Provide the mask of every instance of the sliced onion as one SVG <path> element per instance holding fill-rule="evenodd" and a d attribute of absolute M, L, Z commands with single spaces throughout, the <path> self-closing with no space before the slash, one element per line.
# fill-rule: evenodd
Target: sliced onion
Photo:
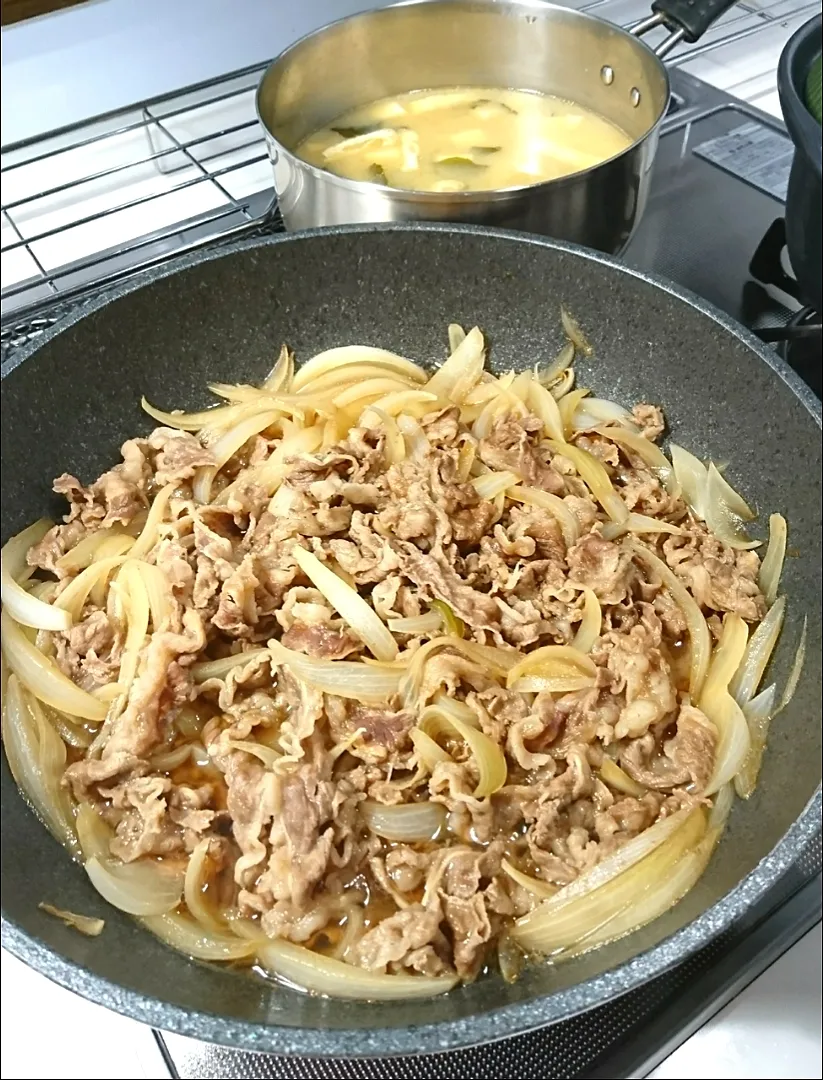
<path fill-rule="evenodd" d="M 418 728 L 413 728 L 410 733 L 410 737 L 419 761 L 429 773 L 433 772 L 436 766 L 441 763 L 451 761 L 451 757 L 430 735 Z"/>
<path fill-rule="evenodd" d="M 630 513 L 627 519 L 621 523 L 610 521 L 603 526 L 602 535 L 604 539 L 613 540 L 628 532 L 640 535 L 644 534 L 665 533 L 673 535 L 685 535 L 683 529 L 664 520 L 650 517 L 640 514 Z"/>
<path fill-rule="evenodd" d="M 199 925 L 199 933 L 216 931 L 222 937 L 231 938 L 223 924 L 214 914 L 204 895 L 209 882 L 210 862 L 209 855 L 211 844 L 210 839 L 203 839 L 198 842 L 191 853 L 184 878 L 183 897 L 189 912 Z"/>
<path fill-rule="evenodd" d="M 402 412 L 413 414 L 423 415 L 435 408 L 438 400 L 434 394 L 418 389 L 407 389 L 386 394 L 378 398 L 365 407 L 362 417 L 367 417 L 371 411 L 381 411 L 391 417 L 395 417 Z"/>
<path fill-rule="evenodd" d="M 294 356 L 285 344 L 281 348 L 279 356 L 272 370 L 263 383 L 263 389 L 273 393 L 290 393 L 292 389 L 292 383 L 294 375 Z"/>
<path fill-rule="evenodd" d="M 255 940 L 244 940 L 230 932 L 204 928 L 196 922 L 176 913 L 168 913 L 145 916 L 140 919 L 141 924 L 171 947 L 195 959 L 206 961 L 224 962 L 244 959 L 253 955 L 257 947 Z"/>
<path fill-rule="evenodd" d="M 433 610 L 427 613 L 416 616 L 393 619 L 388 620 L 387 624 L 390 631 L 396 633 L 419 635 L 437 633 L 443 625 L 443 618 L 439 611 Z"/>
<path fill-rule="evenodd" d="M 575 374 L 572 368 L 567 368 L 560 376 L 557 380 L 548 385 L 548 388 L 553 397 L 559 402 L 564 399 L 572 390 L 575 380 Z M 561 415 L 565 418 L 565 413 L 561 410 Z"/>
<path fill-rule="evenodd" d="M 168 484 L 158 492 L 152 501 L 146 521 L 140 534 L 131 548 L 129 553 L 132 558 L 144 558 L 158 541 L 159 526 L 163 520 L 172 495 L 175 489 L 173 484 Z"/>
<path fill-rule="evenodd" d="M 506 494 L 509 499 L 548 510 L 557 520 L 567 548 L 573 546 L 579 538 L 580 532 L 578 520 L 563 499 L 551 493 L 529 487 L 517 486 L 509 489 Z"/>
<path fill-rule="evenodd" d="M 474 792 L 474 797 L 481 798 L 491 795 L 505 785 L 507 777 L 507 767 L 505 757 L 499 745 L 481 731 L 451 711 L 442 708 L 438 703 L 425 708 L 418 721 L 417 728 L 434 739 L 439 734 L 456 734 L 466 742 L 471 752 L 478 770 L 479 780 Z"/>
<path fill-rule="evenodd" d="M 396 354 L 377 348 L 355 345 L 329 349 L 316 355 L 299 367 L 294 376 L 292 388 L 296 394 L 310 383 L 319 377 L 344 366 L 356 364 L 366 364 L 390 370 L 419 383 L 426 382 L 426 373 L 421 367 L 411 361 Z"/>
<path fill-rule="evenodd" d="M 187 742 L 172 749 L 155 753 L 148 759 L 153 771 L 168 773 L 177 768 L 191 758 L 191 747 Z"/>
<path fill-rule="evenodd" d="M 690 646 L 690 671 L 689 692 L 694 697 L 699 693 L 703 685 L 710 660 L 712 644 L 711 634 L 700 607 L 682 582 L 666 564 L 643 545 L 635 541 L 630 541 L 629 549 L 635 558 L 644 563 L 646 567 L 656 573 L 671 595 L 686 620 Z"/>
<path fill-rule="evenodd" d="M 389 630 L 369 603 L 351 586 L 312 553 L 299 545 L 294 545 L 291 552 L 300 569 L 369 649 L 377 659 L 391 662 L 398 656 L 398 646 Z"/>
<path fill-rule="evenodd" d="M 768 605 L 773 604 L 777 595 L 785 557 L 787 542 L 787 524 L 785 518 L 779 514 L 772 514 L 769 519 L 769 541 L 767 550 L 761 565 L 758 583 Z"/>
<path fill-rule="evenodd" d="M 519 479 L 518 474 L 508 471 L 489 472 L 474 478 L 471 483 L 480 498 L 484 500 L 492 500 L 498 495 L 504 493 L 511 487 L 517 484 Z"/>
<path fill-rule="evenodd" d="M 449 350 L 452 354 L 466 337 L 466 332 L 463 327 L 455 323 L 448 326 L 448 333 Z"/>
<path fill-rule="evenodd" d="M 551 676 L 529 675 L 517 679 L 507 688 L 516 693 L 535 693 L 546 692 L 558 694 L 562 694 L 591 688 L 597 684 L 595 676 L 582 675 L 578 676 Z"/>
<path fill-rule="evenodd" d="M 776 687 L 773 683 L 761 693 L 746 703 L 743 708 L 744 715 L 749 728 L 750 740 L 749 750 L 738 772 L 734 778 L 734 789 L 741 798 L 748 799 L 755 789 L 767 741 L 771 721 L 776 711 Z"/>
<path fill-rule="evenodd" d="M 527 403 L 532 411 L 543 423 L 545 434 L 559 443 L 565 443 L 565 435 L 562 417 L 556 400 L 553 396 L 545 387 L 535 380 L 530 383 L 528 394 Z"/>
<path fill-rule="evenodd" d="M 152 624 L 155 631 L 165 628 L 171 620 L 173 609 L 171 589 L 165 575 L 159 567 L 136 559 L 134 566 L 143 583 L 150 609 Z"/>
<path fill-rule="evenodd" d="M 388 806 L 368 800 L 361 804 L 362 813 L 370 830 L 378 836 L 393 842 L 410 843 L 436 840 L 446 824 L 446 811 L 443 805 L 429 801 Z"/>
<path fill-rule="evenodd" d="M 467 394 L 479 380 L 485 366 L 485 343 L 480 328 L 474 327 L 465 337 L 451 355 L 426 383 L 425 389 L 439 398 L 461 404 Z"/>
<path fill-rule="evenodd" d="M 558 891 L 558 887 L 536 878 L 530 876 L 517 869 L 507 859 L 503 859 L 501 865 L 504 872 L 516 883 L 530 893 L 542 899 L 547 899 L 555 895 Z"/>
<path fill-rule="evenodd" d="M 585 388 L 580 388 L 567 393 L 561 397 L 556 387 L 551 387 L 550 391 L 557 400 L 565 434 L 568 439 L 574 435 L 573 418 L 579 409 L 581 403 L 591 392 Z"/>
<path fill-rule="evenodd" d="M 579 407 L 572 418 L 572 426 L 575 431 L 584 431 L 593 429 L 603 424 L 618 424 L 631 431 L 637 431 L 637 426 L 630 412 L 618 404 L 610 400 L 588 397 L 583 405 Z"/>
<path fill-rule="evenodd" d="M 578 653 L 589 654 L 600 635 L 602 618 L 601 606 L 595 593 L 589 588 L 584 588 L 584 595 L 583 616 L 571 645 Z"/>
<path fill-rule="evenodd" d="M 407 456 L 417 461 L 423 461 L 431 450 L 431 446 L 419 422 L 407 413 L 401 413 L 397 418 L 397 425 L 406 442 L 407 450 Z"/>
<path fill-rule="evenodd" d="M 507 686 L 511 687 L 516 681 L 525 676 L 552 677 L 569 677 L 574 678 L 584 675 L 593 678 L 597 675 L 596 665 L 586 653 L 572 646 L 551 645 L 534 650 L 528 654 L 507 672 Z"/>
<path fill-rule="evenodd" d="M 46 719 L 37 701 L 26 693 L 15 674 L 10 674 L 4 692 L 2 722 L 3 745 L 12 775 L 34 809 L 53 835 L 76 857 L 80 851 L 74 826 L 72 802 L 67 790 L 61 785 L 66 763 L 66 748 L 59 736 Z"/>
<path fill-rule="evenodd" d="M 378 702 L 384 703 L 394 694 L 398 692 L 404 672 L 402 668 L 345 661 L 318 660 L 286 648 L 276 641 L 271 641 L 268 646 L 275 666 L 286 666 L 299 679 L 329 694 L 370 703 Z"/>
<path fill-rule="evenodd" d="M 86 802 L 81 802 L 78 807 L 75 823 L 82 856 L 87 860 L 93 858 L 99 861 L 104 862 L 110 859 L 110 843 L 114 833 L 91 804 Z"/>
<path fill-rule="evenodd" d="M 54 601 L 55 606 L 65 611 L 73 621 L 80 621 L 83 609 L 94 587 L 98 582 L 106 580 L 114 570 L 123 565 L 125 561 L 125 556 L 116 556 L 97 561 L 92 563 L 72 580 Z"/>
<path fill-rule="evenodd" d="M 781 597 L 772 606 L 749 640 L 743 659 L 729 686 L 729 690 L 742 707 L 755 695 L 782 629 L 786 607 L 786 597 Z"/>
<path fill-rule="evenodd" d="M 638 798 L 642 797 L 646 792 L 645 788 L 634 780 L 615 762 L 605 755 L 598 771 L 600 778 L 606 785 L 625 794 Z"/>
<path fill-rule="evenodd" d="M 98 559 L 126 553 L 133 545 L 135 539 L 124 533 L 119 533 L 113 528 L 99 530 L 86 536 L 56 561 L 56 565 L 61 569 L 73 573 L 79 572 Z"/>
<path fill-rule="evenodd" d="M 123 621 L 127 629 L 118 677 L 118 682 L 122 688 L 123 696 L 127 695 L 136 677 L 140 654 L 144 646 L 148 629 L 150 610 L 149 598 L 144 578 L 137 569 L 138 564 L 130 560 L 123 568 L 117 580 L 117 584 L 123 609 Z"/>
<path fill-rule="evenodd" d="M 703 794 L 711 795 L 733 779 L 743 765 L 751 745 L 748 725 L 742 710 L 729 691 L 729 685 L 743 658 L 747 644 L 748 632 L 745 622 L 733 612 L 724 616 L 721 638 L 714 651 L 705 682 L 697 705 L 717 727 L 718 739 L 713 773 Z"/>
<path fill-rule="evenodd" d="M 111 860 L 104 862 L 93 856 L 86 862 L 85 867 L 89 879 L 100 894 L 115 907 L 132 915 L 143 916 L 164 914 L 177 907 L 182 898 L 184 877 L 182 872 L 169 870 L 157 861 L 142 860 L 130 863 L 121 863 Z"/>
<path fill-rule="evenodd" d="M 96 937 L 100 935 L 105 927 L 104 919 L 80 915 L 70 911 L 58 908 L 45 902 L 38 903 L 38 908 L 48 914 L 60 920 L 67 926 L 89 937 Z"/>
<path fill-rule="evenodd" d="M 359 426 L 374 429 L 382 429 L 385 437 L 385 452 L 388 463 L 392 465 L 405 460 L 406 454 L 405 442 L 393 415 L 385 412 L 374 403 L 365 409 L 358 422 Z"/>
<path fill-rule="evenodd" d="M 99 722 L 105 719 L 107 706 L 76 685 L 60 671 L 57 665 L 31 643 L 17 624 L 4 610 L 0 616 L 0 625 L 2 629 L 2 645 L 9 667 L 17 676 L 22 684 L 36 697 L 59 711 L 85 719 Z"/>
<path fill-rule="evenodd" d="M 465 638 L 466 628 L 465 623 L 455 614 L 450 605 L 440 600 L 436 599 L 431 601 L 431 609 L 440 616 L 444 632 L 449 636 L 461 639 Z"/>
<path fill-rule="evenodd" d="M 710 486 L 714 488 L 717 498 L 727 506 L 730 513 L 743 521 L 753 521 L 756 515 L 743 498 L 728 482 L 722 475 L 714 463 L 710 463 L 708 467 Z"/>
<path fill-rule="evenodd" d="M 586 336 L 577 321 L 565 307 L 561 306 L 560 311 L 562 326 L 570 342 L 572 342 L 577 350 L 587 357 L 592 356 L 594 351 Z"/>
<path fill-rule="evenodd" d="M 702 809 L 685 809 L 657 822 L 561 890 L 515 923 L 513 933 L 517 941 L 530 951 L 550 954 L 570 948 L 620 914 L 636 901 L 641 890 L 659 881 L 681 855 L 695 846 L 706 832 L 706 817 Z M 663 853 L 660 859 L 652 860 L 657 853 Z"/>
<path fill-rule="evenodd" d="M 16 622 L 32 628 L 53 631 L 65 631 L 72 625 L 69 613 L 44 602 L 22 588 L 19 581 L 30 576 L 26 558 L 29 550 L 46 535 L 53 523 L 44 518 L 21 532 L 10 538 L 3 547 L 0 556 L 0 587 L 3 607 Z"/>
<path fill-rule="evenodd" d="M 671 442 L 669 447 L 674 475 L 686 502 L 698 518 L 705 521 L 707 501 L 706 491 L 708 476 L 708 471 L 705 465 L 697 458 L 682 447 Z"/>
<path fill-rule="evenodd" d="M 643 881 L 638 890 L 638 895 L 618 913 L 605 920 L 604 924 L 581 939 L 576 945 L 557 956 L 558 960 L 572 957 L 610 941 L 621 938 L 658 918 L 680 901 L 692 888 L 702 874 L 715 848 L 719 833 L 718 829 L 710 829 L 693 848 L 684 852 L 663 850 L 652 855 L 645 874 L 640 874 L 641 867 L 637 867 L 637 877 Z"/>
<path fill-rule="evenodd" d="M 735 790 L 733 784 L 726 784 L 716 794 L 713 799 L 708 821 L 708 826 L 710 830 L 714 829 L 722 831 L 726 824 L 735 800 Z"/>
<path fill-rule="evenodd" d="M 568 370 L 572 367 L 575 357 L 575 347 L 572 341 L 567 341 L 561 348 L 555 358 L 543 372 L 539 373 L 538 378 L 541 384 L 548 388 Z"/>
<path fill-rule="evenodd" d="M 199 684 L 211 679 L 225 679 L 229 672 L 235 667 L 255 663 L 261 664 L 270 660 L 272 656 L 267 648 L 239 652 L 226 657 L 193 665 L 191 670 L 194 681 Z"/>
<path fill-rule="evenodd" d="M 408 669 L 403 676 L 400 692 L 407 707 L 412 708 L 416 707 L 426 664 L 433 653 L 444 648 L 448 648 L 461 654 L 476 663 L 480 669 L 488 672 L 498 678 L 502 678 L 522 658 L 522 654 L 514 650 L 506 650 L 480 645 L 470 640 L 461 640 L 451 636 L 443 636 L 431 640 L 414 652 Z"/>
<path fill-rule="evenodd" d="M 199 431 L 204 425 L 217 421 L 223 420 L 230 421 L 237 413 L 237 406 L 229 406 L 209 409 L 192 413 L 185 413 L 181 411 L 168 412 L 158 409 L 149 403 L 146 398 L 141 397 L 141 408 L 150 416 L 164 426 L 179 430 L 194 432 Z"/>
<path fill-rule="evenodd" d="M 226 505 L 235 491 L 242 486 L 252 484 L 262 489 L 270 496 L 274 494 L 292 467 L 290 460 L 316 451 L 323 442 L 325 428 L 321 425 L 313 425 L 312 427 L 291 431 L 283 437 L 274 451 L 261 465 L 245 470 L 216 496 L 212 503 L 219 505 Z M 336 432 L 329 445 L 333 445 L 339 439 Z"/>
<path fill-rule="evenodd" d="M 253 437 L 276 423 L 282 414 L 276 409 L 268 409 L 264 411 L 259 411 L 227 429 L 210 447 L 216 462 L 214 466 L 202 466 L 197 469 L 192 484 L 192 490 L 195 500 L 201 504 L 208 503 L 211 497 L 211 487 L 215 476 L 238 451 Z"/>
<path fill-rule="evenodd" d="M 333 404 L 338 410 L 365 404 L 367 400 L 385 399 L 386 395 L 407 394 L 411 392 L 407 383 L 386 376 L 368 379 L 341 390 L 331 399 Z"/>
<path fill-rule="evenodd" d="M 679 488 L 672 465 L 654 441 L 623 427 L 601 426 L 596 429 L 598 434 L 618 444 L 638 457 L 660 480 L 670 495 L 678 495 Z M 590 402 L 587 398 L 586 408 L 590 408 Z"/>
<path fill-rule="evenodd" d="M 282 755 L 270 747 L 253 740 L 233 740 L 228 743 L 228 749 L 247 753 L 259 759 L 269 770 L 273 770 L 278 763 L 282 760 Z"/>
<path fill-rule="evenodd" d="M 382 974 L 362 969 L 283 940 L 278 940 L 259 947 L 257 953 L 261 965 L 268 971 L 293 986 L 325 997 L 367 1001 L 411 1000 L 429 997 L 446 993 L 457 985 L 457 976 L 426 977 L 418 975 Z"/>
<path fill-rule="evenodd" d="M 574 445 L 548 440 L 548 444 L 555 454 L 560 454 L 571 462 L 578 474 L 611 519 L 618 522 L 624 522 L 629 514 L 628 508 L 615 490 L 603 465 L 594 455 Z"/>
<path fill-rule="evenodd" d="M 807 643 L 808 618 L 804 617 L 803 627 L 795 656 L 789 676 L 776 712 L 782 712 L 791 701 L 796 691 L 805 662 Z"/>
<path fill-rule="evenodd" d="M 729 546 L 738 550 L 748 550 L 760 546 L 760 542 L 750 540 L 745 530 L 742 519 L 733 512 L 725 500 L 724 486 L 729 488 L 714 464 L 710 462 L 708 467 L 705 494 L 705 521 L 712 533 Z"/>

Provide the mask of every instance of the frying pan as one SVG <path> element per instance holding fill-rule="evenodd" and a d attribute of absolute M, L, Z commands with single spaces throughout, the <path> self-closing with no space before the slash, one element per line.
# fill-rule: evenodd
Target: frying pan
<path fill-rule="evenodd" d="M 581 366 L 580 381 L 621 402 L 653 401 L 666 407 L 674 437 L 704 455 L 729 462 L 729 479 L 759 510 L 781 509 L 790 523 L 792 551 L 784 577 L 790 612 L 774 668 L 777 680 L 786 679 L 804 614 L 809 619 L 808 659 L 794 699 L 776 723 L 757 791 L 748 804 L 737 803 L 720 848 L 698 886 L 670 913 L 627 939 L 560 966 L 534 965 L 511 987 L 489 975 L 440 999 L 378 1006 L 312 998 L 232 972 L 186 961 L 105 904 L 28 809 L 2 763 L 2 917 L 4 946 L 52 979 L 102 1004 L 160 1028 L 247 1049 L 306 1055 L 378 1055 L 445 1050 L 514 1034 L 573 1015 L 633 988 L 682 960 L 738 918 L 794 860 L 819 826 L 821 762 L 820 404 L 779 359 L 741 328 L 697 298 L 599 255 L 543 239 L 473 227 L 411 225 L 350 227 L 277 237 L 187 259 L 180 270 L 163 269 L 113 291 L 15 357 L 2 372 L 2 539 L 45 513 L 62 513 L 49 494 L 51 479 L 67 468 L 88 482 L 115 461 L 121 441 L 150 428 L 138 405 L 141 394 L 168 407 L 201 408 L 207 381 L 259 381 L 283 340 L 304 357 L 321 349 L 360 342 L 386 347 L 429 363 L 444 358 L 446 323 L 480 324 L 488 332 L 495 367 L 547 362 L 561 345 L 558 310 L 561 301 L 578 317 L 595 346 L 595 357 Z M 87 939 L 37 909 L 40 901 L 107 920 L 100 938 Z"/>

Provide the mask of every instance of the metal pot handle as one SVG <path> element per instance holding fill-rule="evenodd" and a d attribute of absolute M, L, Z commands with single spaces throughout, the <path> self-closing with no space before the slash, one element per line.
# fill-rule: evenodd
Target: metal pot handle
<path fill-rule="evenodd" d="M 640 37 L 655 28 L 662 27 L 668 28 L 671 34 L 653 51 L 661 60 L 681 41 L 695 43 L 717 19 L 734 6 L 737 0 L 653 0 L 652 7 L 653 14 L 631 28 L 630 32 L 635 36 Z"/>

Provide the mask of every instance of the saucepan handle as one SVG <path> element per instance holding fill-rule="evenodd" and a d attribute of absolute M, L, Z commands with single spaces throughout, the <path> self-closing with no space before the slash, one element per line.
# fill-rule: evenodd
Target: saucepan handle
<path fill-rule="evenodd" d="M 681 41 L 691 43 L 696 42 L 717 19 L 734 6 L 737 0 L 653 0 L 651 7 L 653 14 L 630 29 L 631 33 L 639 37 L 651 30 L 660 27 L 668 28 L 670 35 L 654 50 L 657 56 L 662 59 Z"/>

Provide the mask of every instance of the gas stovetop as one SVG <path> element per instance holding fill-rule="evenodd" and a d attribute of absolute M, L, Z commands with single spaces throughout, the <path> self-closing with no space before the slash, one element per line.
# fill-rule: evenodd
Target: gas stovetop
<path fill-rule="evenodd" d="M 779 121 L 674 69 L 674 100 L 662 134 L 649 204 L 639 230 L 623 256 L 628 264 L 664 275 L 704 297 L 774 344 L 819 396 L 821 392 L 820 314 L 800 310 L 783 248 L 781 218 L 793 148 Z M 585 1015 L 534 1034 L 467 1051 L 386 1061 L 294 1059 L 236 1053 L 171 1035 L 156 1035 L 172 1077 L 359 1078 L 493 1078 L 646 1077 L 659 1063 L 821 919 L 821 847 L 819 834 L 800 860 L 745 919 L 683 965 L 642 988 Z M 4 329 L 4 352 L 56 318 L 47 304 L 23 325 L 9 318 Z M 275 214 L 260 221 L 258 233 L 280 230 Z"/>

